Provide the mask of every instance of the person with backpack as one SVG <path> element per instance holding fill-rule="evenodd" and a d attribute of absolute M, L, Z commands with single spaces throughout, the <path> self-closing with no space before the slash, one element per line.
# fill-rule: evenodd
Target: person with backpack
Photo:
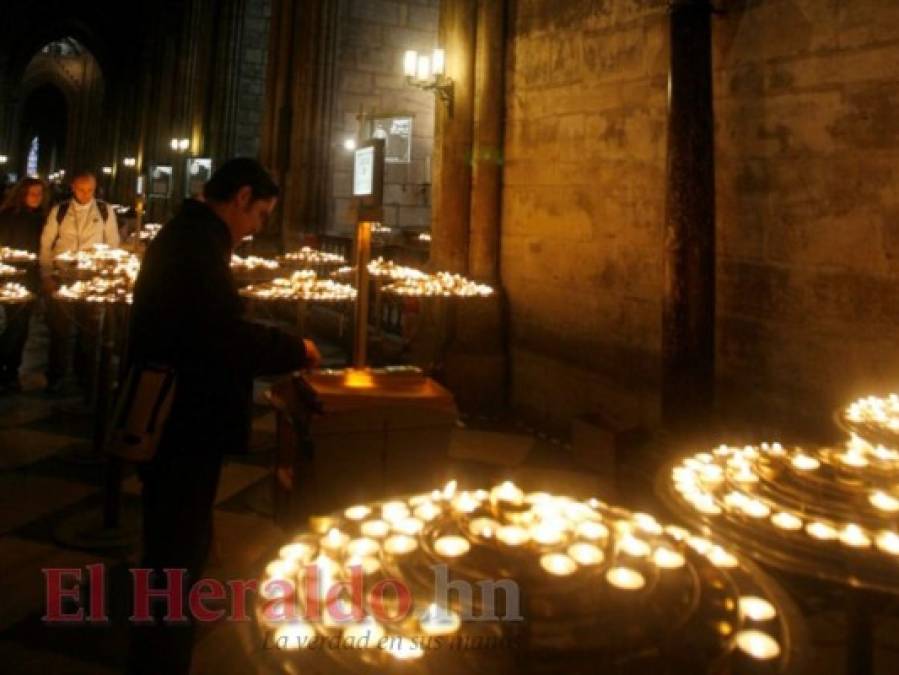
<path fill-rule="evenodd" d="M 68 369 L 70 358 L 68 347 L 72 330 L 72 321 L 66 309 L 52 299 L 57 286 L 53 271 L 53 258 L 66 251 L 78 252 L 100 242 L 116 248 L 119 244 L 119 232 L 114 210 L 105 202 L 95 198 L 97 183 L 96 177 L 91 171 L 79 171 L 74 174 L 71 183 L 73 197 L 51 208 L 41 235 L 39 259 L 43 289 L 47 297 L 47 318 L 50 335 L 50 342 L 47 375 L 48 390 L 52 391 L 58 389 Z M 87 369 L 86 373 L 90 368 L 89 364 L 83 364 Z"/>

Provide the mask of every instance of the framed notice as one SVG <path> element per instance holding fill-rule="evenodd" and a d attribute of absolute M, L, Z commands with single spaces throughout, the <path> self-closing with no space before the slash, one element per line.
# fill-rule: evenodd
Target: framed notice
<path fill-rule="evenodd" d="M 385 163 L 409 163 L 411 159 L 411 153 L 413 122 L 413 116 L 404 114 L 379 117 L 375 116 L 370 119 L 370 138 L 385 140 Z"/>
<path fill-rule="evenodd" d="M 205 158 L 191 157 L 186 160 L 185 183 L 185 194 L 189 197 L 195 197 L 201 195 L 205 184 L 211 176 L 213 163 L 211 158 Z"/>
<path fill-rule="evenodd" d="M 148 176 L 149 180 L 147 193 L 149 198 L 168 198 L 171 194 L 173 185 L 173 166 L 169 165 L 151 165 L 149 171 Z"/>

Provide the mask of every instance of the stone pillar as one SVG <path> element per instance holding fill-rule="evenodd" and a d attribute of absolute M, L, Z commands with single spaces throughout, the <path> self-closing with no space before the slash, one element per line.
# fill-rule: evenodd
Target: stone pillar
<path fill-rule="evenodd" d="M 243 44 L 242 34 L 243 20 L 246 4 L 243 0 L 231 0 L 216 5 L 210 18 L 215 38 L 210 49 L 210 66 L 207 71 L 210 75 L 208 102 L 205 118 L 208 128 L 204 133 L 207 151 L 210 156 L 226 160 L 233 156 L 237 131 L 237 112 L 241 96 L 248 94 L 239 90 L 240 62 Z"/>
<path fill-rule="evenodd" d="M 331 170 L 330 133 L 335 86 L 334 74 L 337 58 L 337 3 L 332 0 L 275 0 L 272 4 L 272 24 L 267 73 L 267 91 L 261 150 L 261 161 L 272 170 L 282 189 L 280 213 L 276 218 L 285 247 L 292 248 L 300 241 L 302 233 L 321 231 L 327 217 Z"/>
<path fill-rule="evenodd" d="M 454 82 L 454 98 L 451 106 L 439 101 L 437 106 L 435 144 L 433 158 L 431 266 L 436 269 L 467 273 L 469 260 L 469 241 L 474 120 L 475 57 L 477 30 L 477 0 L 444 0 L 441 5 L 438 33 L 438 43 L 446 51 L 446 73 Z"/>
<path fill-rule="evenodd" d="M 502 162 L 505 108 L 504 85 L 506 19 L 506 0 L 477 0 L 472 24 L 462 11 L 472 9 L 468 3 L 444 3 L 444 11 L 450 5 L 450 22 L 442 14 L 440 27 L 456 40 L 445 43 L 449 59 L 457 49 L 471 49 L 471 85 L 463 88 L 457 79 L 456 100 L 452 119 L 446 111 L 439 112 L 435 156 L 435 192 L 432 238 L 432 262 L 438 267 L 462 272 L 492 285 L 498 291 L 492 298 L 459 301 L 449 322 L 453 340 L 446 357 L 445 379 L 461 409 L 486 413 L 499 410 L 505 403 L 507 371 L 502 290 L 499 286 L 499 252 L 502 190 Z M 469 69 L 467 55 L 463 61 Z"/>
<path fill-rule="evenodd" d="M 473 137 L 469 264 L 469 274 L 474 278 L 494 284 L 498 278 L 502 188 L 502 166 L 505 108 L 505 0 L 478 0 L 477 19 Z"/>
<path fill-rule="evenodd" d="M 670 55 L 667 158 L 667 194 L 664 242 L 664 282 L 662 344 L 662 421 L 673 429 L 686 429 L 700 417 L 711 411 L 714 392 L 715 258 L 714 139 L 712 100 L 710 5 L 709 0 L 673 0 L 670 4 Z"/>

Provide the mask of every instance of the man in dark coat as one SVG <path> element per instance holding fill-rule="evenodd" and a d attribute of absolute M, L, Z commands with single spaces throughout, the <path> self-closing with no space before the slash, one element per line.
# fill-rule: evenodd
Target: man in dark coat
<path fill-rule="evenodd" d="M 130 332 L 129 359 L 133 364 L 156 363 L 172 365 L 176 372 L 175 398 L 154 460 L 140 468 L 143 485 L 144 538 L 143 567 L 152 569 L 177 568 L 188 570 L 184 588 L 199 579 L 206 560 L 212 532 L 212 511 L 224 453 L 246 451 L 250 422 L 252 382 L 256 375 L 279 373 L 317 364 L 320 358 L 313 343 L 241 318 L 241 305 L 230 270 L 232 247 L 262 228 L 275 205 L 278 189 L 266 171 L 254 160 L 238 158 L 225 163 L 205 185 L 205 201 L 186 200 L 180 213 L 163 227 L 146 252 L 135 286 Z M 187 625 L 136 626 L 129 662 L 130 673 L 188 673 L 193 630 Z M 166 585 L 159 573 L 154 583 Z"/>

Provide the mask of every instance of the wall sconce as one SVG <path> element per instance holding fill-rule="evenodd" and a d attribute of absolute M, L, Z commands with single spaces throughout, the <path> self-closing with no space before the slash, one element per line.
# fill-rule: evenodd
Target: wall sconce
<path fill-rule="evenodd" d="M 189 147 L 190 143 L 189 139 L 185 138 L 172 138 L 170 141 L 170 146 L 172 150 L 178 152 L 182 152 L 186 151 Z"/>
<path fill-rule="evenodd" d="M 122 161 L 123 166 L 127 167 L 132 168 L 136 166 L 136 158 L 132 157 L 125 157 Z"/>
<path fill-rule="evenodd" d="M 357 147 L 357 141 L 353 138 L 346 138 L 343 143 L 344 149 L 349 152 L 353 152 Z"/>
<path fill-rule="evenodd" d="M 8 160 L 8 157 L 5 155 L 0 155 L 0 165 L 6 164 Z"/>
<path fill-rule="evenodd" d="M 404 72 L 407 84 L 426 91 L 432 91 L 449 105 L 451 111 L 453 99 L 453 80 L 445 75 L 445 51 L 441 49 L 434 49 L 431 56 L 420 54 L 414 50 L 406 50 L 404 58 Z"/>
<path fill-rule="evenodd" d="M 113 167 L 111 166 L 103 166 L 101 170 L 104 175 L 111 175 L 113 172 Z"/>

